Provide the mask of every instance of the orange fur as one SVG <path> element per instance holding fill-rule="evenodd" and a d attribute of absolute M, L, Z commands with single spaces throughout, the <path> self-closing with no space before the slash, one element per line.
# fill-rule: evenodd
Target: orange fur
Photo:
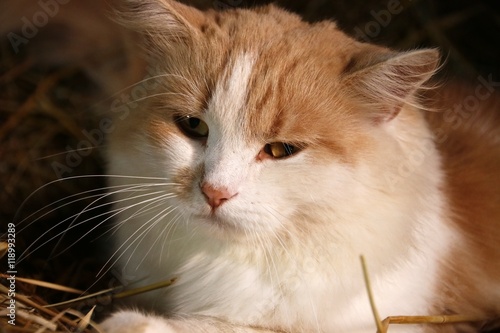
<path fill-rule="evenodd" d="M 165 87 L 175 95 L 168 95 L 168 103 L 160 98 L 158 105 L 167 104 L 170 111 L 186 115 L 201 116 L 216 82 L 227 80 L 224 69 L 230 67 L 234 58 L 247 52 L 258 54 L 249 86 L 242 130 L 264 143 L 271 141 L 287 141 L 310 150 L 315 161 L 336 159 L 341 162 L 353 165 L 370 155 L 373 148 L 371 127 L 390 122 L 395 116 L 412 126 L 408 131 L 429 125 L 443 159 L 445 178 L 443 189 L 449 204 L 448 218 L 464 237 L 463 243 L 454 245 L 451 255 L 441 257 L 441 284 L 436 288 L 434 309 L 437 313 L 474 314 L 487 318 L 500 313 L 498 295 L 492 296 L 482 282 L 500 280 L 500 144 L 498 139 L 500 126 L 500 98 L 495 90 L 471 113 L 447 110 L 473 91 L 465 86 L 438 87 L 425 92 L 421 106 L 412 96 L 436 69 L 437 59 L 436 51 L 425 51 L 405 56 L 380 47 L 357 42 L 340 32 L 332 22 L 325 22 L 313 25 L 302 22 L 297 16 L 285 13 L 271 5 L 254 10 L 231 10 L 221 13 L 210 11 L 204 14 L 175 3 L 165 2 L 165 6 L 175 6 L 183 18 L 173 31 L 175 36 L 151 35 L 146 43 L 152 56 L 167 72 L 177 74 L 164 78 Z M 161 21 L 150 23 L 146 12 L 135 12 L 132 20 L 136 29 L 150 31 L 161 25 Z M 151 136 L 166 141 L 173 128 L 169 125 L 150 127 Z M 177 180 L 187 189 L 196 177 L 196 171 L 182 170 Z M 160 107 L 151 117 L 162 117 L 157 113 L 165 110 Z"/>
<path fill-rule="evenodd" d="M 435 53 L 422 53 L 420 63 L 413 65 L 400 57 L 392 61 L 397 54 L 384 48 L 360 43 L 350 39 L 329 22 L 312 25 L 300 21 L 298 17 L 283 12 L 271 5 L 254 11 L 232 10 L 222 13 L 210 11 L 203 16 L 193 11 L 183 17 L 187 20 L 181 28 L 192 29 L 191 37 L 179 44 L 162 37 L 152 37 L 153 44 L 160 45 L 154 52 L 160 52 L 155 58 L 183 78 L 209 77 L 211 81 L 202 83 L 195 90 L 175 77 L 165 79 L 168 87 L 180 92 L 179 102 L 169 96 L 169 107 L 183 114 L 197 115 L 216 81 L 228 79 L 220 76 L 234 57 L 245 52 L 255 52 L 259 55 L 250 84 L 246 107 L 245 132 L 258 134 L 257 139 L 264 143 L 270 140 L 292 142 L 315 151 L 314 158 L 318 160 L 336 158 L 340 161 L 353 164 L 356 160 L 370 154 L 371 144 L 370 134 L 365 134 L 370 118 L 376 123 L 387 122 L 398 115 L 402 106 L 408 103 L 419 106 L 408 98 L 432 73 L 437 65 Z M 482 289 L 481 280 L 500 280 L 500 220 L 500 149 L 498 137 L 500 121 L 498 92 L 494 92 L 471 114 L 442 112 L 473 91 L 464 86 L 450 87 L 443 86 L 427 92 L 422 108 L 436 111 L 423 112 L 437 141 L 438 148 L 443 157 L 445 176 L 444 190 L 449 200 L 449 219 L 465 237 L 464 244 L 456 244 L 451 255 L 442 259 L 442 286 L 436 290 L 436 308 L 452 313 L 478 313 L 487 317 L 500 311 L 497 298 L 488 299 L 488 289 Z M 400 116 L 417 126 L 423 126 L 424 120 L 415 109 Z M 160 138 L 170 131 L 161 128 L 151 132 Z M 183 99 L 187 95 L 192 96 L 196 104 Z M 174 42 L 175 48 L 168 47 L 168 53 L 163 46 Z M 203 94 L 194 97 L 193 92 L 202 90 Z M 200 67 L 187 66 L 192 63 L 204 64 Z M 394 80 L 394 76 L 403 78 L 407 81 Z M 328 116 L 334 111 L 335 117 Z"/>
<path fill-rule="evenodd" d="M 471 313 L 493 318 L 500 313 L 499 291 L 487 287 L 489 283 L 500 280 L 500 116 L 500 96 L 494 87 L 486 87 L 478 80 L 475 86 L 470 84 L 450 83 L 438 90 L 431 93 L 429 99 L 431 107 L 438 111 L 425 113 L 436 135 L 438 147 L 444 159 L 444 166 L 447 181 L 444 189 L 450 201 L 450 218 L 453 224 L 459 228 L 464 237 L 464 241 L 455 245 L 454 249 L 449 258 L 443 258 L 442 276 L 442 284 L 436 295 L 445 292 L 444 298 L 438 302 L 437 308 L 445 308 L 451 313 Z M 470 95 L 478 100 L 476 90 L 481 88 L 485 97 L 474 107 L 468 108 L 466 102 Z"/>

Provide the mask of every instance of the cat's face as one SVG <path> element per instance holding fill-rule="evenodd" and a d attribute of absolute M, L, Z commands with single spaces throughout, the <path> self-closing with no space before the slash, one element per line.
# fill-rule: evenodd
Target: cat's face
<path fill-rule="evenodd" d="M 163 15 L 172 19 L 181 17 L 189 22 L 180 23 L 174 38 L 149 41 L 151 58 L 160 64 L 160 88 L 153 92 L 141 109 L 120 122 L 110 141 L 110 173 L 160 178 L 174 184 L 167 189 L 175 195 L 153 212 L 162 217 L 165 207 L 175 207 L 177 218 L 215 230 L 272 234 L 295 229 L 302 233 L 311 225 L 345 220 L 357 214 L 358 202 L 366 201 L 373 191 L 380 191 L 385 186 L 380 173 L 397 158 L 386 154 L 401 149 L 384 127 L 397 107 L 389 102 L 382 115 L 370 113 L 382 103 L 357 100 L 357 88 L 370 85 L 357 77 L 357 68 L 381 61 L 372 59 L 356 60 L 359 55 L 370 50 L 383 53 L 380 49 L 363 45 L 348 38 L 329 23 L 311 26 L 290 15 L 269 7 L 259 13 L 240 11 L 203 14 L 171 3 Z M 168 11 L 176 9 L 176 15 Z M 395 95 L 399 91 L 386 93 Z"/>

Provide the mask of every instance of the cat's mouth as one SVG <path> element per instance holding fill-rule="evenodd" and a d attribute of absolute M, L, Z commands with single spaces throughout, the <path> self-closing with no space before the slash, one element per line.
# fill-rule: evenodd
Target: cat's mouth
<path fill-rule="evenodd" d="M 204 213 L 195 214 L 196 219 L 201 223 L 206 226 L 208 226 L 210 230 L 215 229 L 219 231 L 229 232 L 233 232 L 242 231 L 240 227 L 235 223 L 234 224 L 234 219 L 221 212 L 219 209 L 211 209 Z"/>
<path fill-rule="evenodd" d="M 227 240 L 229 235 L 229 239 L 233 240 L 238 239 L 243 235 L 244 235 L 244 231 L 234 223 L 230 223 L 223 219 L 216 217 L 205 217 L 196 222 L 202 225 L 202 230 L 204 230 L 208 237 L 218 239 L 223 239 Z"/>
<path fill-rule="evenodd" d="M 223 227 L 224 226 L 229 225 L 232 223 L 228 223 L 228 221 L 226 217 L 217 210 L 211 209 L 209 213 L 204 216 L 203 219 L 208 223 L 214 224 L 214 225 Z"/>

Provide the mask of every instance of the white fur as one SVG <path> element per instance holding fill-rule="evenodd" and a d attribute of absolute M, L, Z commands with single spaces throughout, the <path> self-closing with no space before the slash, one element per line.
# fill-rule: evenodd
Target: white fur
<path fill-rule="evenodd" d="M 155 333 L 159 332 L 164 333 L 173 333 L 177 331 L 166 321 L 157 317 L 144 315 L 138 312 L 132 311 L 123 311 L 115 313 L 115 314 L 100 325 L 102 330 L 106 332 L 112 332 L 119 328 L 119 333 L 136 333 L 140 332 L 145 333 Z"/>
<path fill-rule="evenodd" d="M 134 217 L 134 209 L 119 216 L 124 223 L 117 229 L 117 244 L 129 246 L 128 250 L 120 249 L 122 274 L 135 280 L 145 276 L 144 284 L 177 277 L 177 283 L 170 288 L 144 296 L 148 300 L 154 299 L 156 308 L 171 313 L 217 317 L 242 325 L 273 325 L 297 332 L 372 332 L 376 330 L 364 285 L 359 258 L 361 254 L 366 255 L 377 304 L 382 317 L 393 315 L 425 315 L 435 288 L 438 257 L 445 253 L 456 236 L 447 227 L 442 214 L 447 204 L 439 190 L 443 177 L 437 151 L 427 144 L 431 138 L 429 130 L 423 126 L 413 132 L 406 132 L 405 116 L 415 110 L 402 110 L 401 115 L 381 128 L 373 129 L 372 135 L 379 141 L 373 153 L 354 167 L 334 161 L 322 162 L 309 160 L 307 149 L 293 157 L 278 161 L 255 162 L 255 156 L 262 147 L 241 130 L 244 102 L 255 56 L 246 54 L 236 59 L 223 82 L 219 82 L 204 117 L 211 130 L 206 149 L 179 135 L 170 136 L 164 148 L 152 147 L 135 138 L 136 147 L 110 150 L 110 173 L 115 174 L 135 174 L 159 177 L 171 182 L 176 170 L 204 163 L 206 170 L 205 181 L 235 190 L 239 194 L 216 210 L 216 220 L 229 228 L 219 227 L 209 216 L 209 209 L 198 186 L 200 178 L 193 184 L 190 203 L 174 196 L 146 214 Z M 391 165 L 407 165 L 411 172 L 397 176 L 397 185 L 393 187 L 394 175 L 385 174 Z M 168 323 L 156 318 L 143 332 L 169 332 Z M 116 319 L 107 328 L 116 333 L 131 323 Z M 418 327 L 395 328 L 390 331 L 418 332 Z M 172 206 L 175 211 L 163 217 L 159 212 Z M 114 200 L 126 199 L 128 193 L 118 193 Z M 418 153 L 422 160 L 414 160 L 412 153 Z M 130 203 L 117 203 L 115 207 L 124 207 Z M 138 315 L 138 322 L 144 321 L 144 316 Z"/>
<path fill-rule="evenodd" d="M 241 134 L 245 109 L 245 100 L 248 90 L 247 88 L 255 58 L 248 53 L 236 58 L 231 72 L 227 74 L 228 78 L 225 82 L 219 82 L 209 103 L 205 121 L 209 124 L 210 132 L 205 153 L 205 181 L 217 187 L 222 187 L 237 193 L 249 170 L 250 163 L 254 158 L 250 150 L 244 152 L 240 150 L 246 147 L 244 138 Z M 225 126 L 228 122 L 231 126 Z"/>

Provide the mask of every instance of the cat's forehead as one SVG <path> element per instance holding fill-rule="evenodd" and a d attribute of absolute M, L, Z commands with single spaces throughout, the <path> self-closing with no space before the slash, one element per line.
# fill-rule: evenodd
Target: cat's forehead
<path fill-rule="evenodd" d="M 271 60 L 275 66 L 285 62 L 316 61 L 328 65 L 330 70 L 339 74 L 348 63 L 353 52 L 359 51 L 360 44 L 340 31 L 332 20 L 313 24 L 302 21 L 299 17 L 270 5 L 256 10 L 233 10 L 221 12 L 210 12 L 206 14 L 206 21 L 200 28 L 202 39 L 209 42 L 204 44 L 204 48 L 218 48 L 220 56 L 235 55 L 248 52 L 254 52 L 259 58 L 265 61 Z"/>
<path fill-rule="evenodd" d="M 219 37 L 218 43 L 208 43 L 208 47 L 220 47 L 226 59 L 216 75 L 215 86 L 218 93 L 225 91 L 223 95 L 211 96 L 222 105 L 224 99 L 230 100 L 225 103 L 230 105 L 232 100 L 239 100 L 239 108 L 213 108 L 208 111 L 223 113 L 226 120 L 228 115 L 238 114 L 238 123 L 243 126 L 246 132 L 268 138 L 280 139 L 279 135 L 286 135 L 288 140 L 303 141 L 304 132 L 308 132 L 308 138 L 312 137 L 311 130 L 321 127 L 320 121 L 327 122 L 326 117 L 339 101 L 337 85 L 342 72 L 349 63 L 353 48 L 358 44 L 338 31 L 333 23 L 329 22 L 313 25 L 301 21 L 290 14 L 268 7 L 264 13 L 232 11 L 218 15 L 214 22 L 222 29 L 223 38 Z M 287 21 L 282 15 L 293 18 Z"/>
<path fill-rule="evenodd" d="M 343 149 L 342 137 L 355 131 L 350 128 L 357 121 L 347 111 L 340 87 L 342 73 L 349 64 L 351 55 L 358 50 L 359 44 L 342 33 L 330 22 L 315 24 L 306 23 L 293 15 L 271 7 L 264 8 L 260 12 L 237 10 L 220 13 L 208 13 L 193 44 L 172 50 L 166 62 L 167 71 L 175 74 L 165 76 L 168 102 L 164 103 L 173 113 L 198 117 L 208 120 L 212 140 L 217 135 L 222 140 L 239 138 L 261 143 L 274 141 L 301 144 L 321 143 L 323 147 L 330 147 L 337 152 Z M 165 105 L 160 105 L 159 112 L 165 110 Z"/>

